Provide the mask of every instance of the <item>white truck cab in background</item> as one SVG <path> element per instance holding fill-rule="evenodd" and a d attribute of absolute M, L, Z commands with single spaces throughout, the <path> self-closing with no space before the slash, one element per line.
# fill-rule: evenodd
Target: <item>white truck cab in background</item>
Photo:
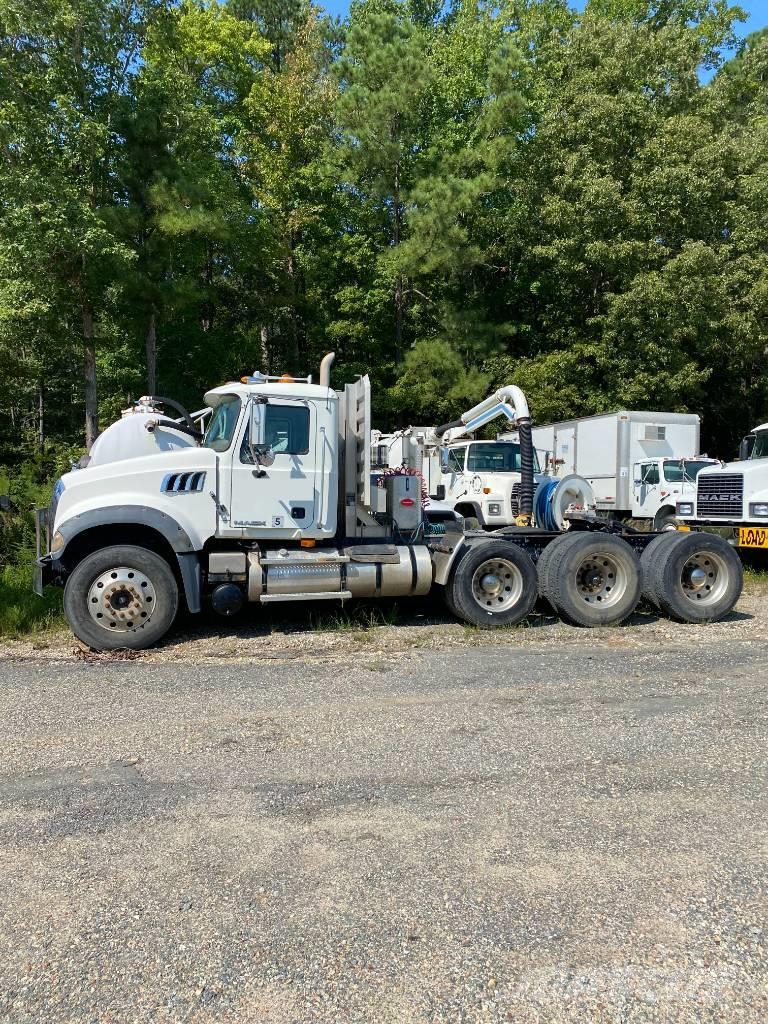
<path fill-rule="evenodd" d="M 678 500 L 676 512 L 680 520 L 695 526 L 726 528 L 737 547 L 768 549 L 768 423 L 764 423 L 754 429 L 741 443 L 738 461 L 705 468 L 698 476 L 695 492 Z"/>
<path fill-rule="evenodd" d="M 543 471 L 558 478 L 576 473 L 588 481 L 594 492 L 596 509 L 618 519 L 645 520 L 656 530 L 674 529 L 678 521 L 676 511 L 677 504 L 695 493 L 697 475 L 704 469 L 721 465 L 719 461 L 698 454 L 700 441 L 700 420 L 698 415 L 645 411 L 622 410 L 615 412 L 532 427 L 533 442 Z"/>
<path fill-rule="evenodd" d="M 374 430 L 372 434 L 372 468 L 396 468 L 404 465 L 420 471 L 431 500 L 445 503 L 467 519 L 476 518 L 481 527 L 495 529 L 513 524 L 519 512 L 519 487 L 521 479 L 521 450 L 518 441 L 486 441 L 467 439 L 440 445 L 434 439 L 434 427 L 411 427 L 388 435 Z M 534 454 L 534 473 L 539 474 L 538 462 Z"/>

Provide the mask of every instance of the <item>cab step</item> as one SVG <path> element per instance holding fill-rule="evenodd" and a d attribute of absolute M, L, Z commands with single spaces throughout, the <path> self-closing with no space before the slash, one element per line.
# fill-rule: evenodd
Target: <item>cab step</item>
<path fill-rule="evenodd" d="M 262 594 L 259 599 L 260 603 L 266 603 L 287 602 L 309 600 L 309 601 L 324 600 L 343 600 L 350 599 L 354 596 L 350 590 L 342 590 L 344 591 L 299 593 L 283 594 Z"/>

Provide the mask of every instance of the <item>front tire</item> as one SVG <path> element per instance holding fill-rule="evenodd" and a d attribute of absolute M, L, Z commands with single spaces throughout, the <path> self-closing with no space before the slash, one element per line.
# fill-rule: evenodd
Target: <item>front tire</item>
<path fill-rule="evenodd" d="M 143 649 L 154 645 L 165 635 L 175 619 L 179 602 L 178 586 L 171 568 L 163 557 L 144 547 L 123 545 L 100 549 L 85 557 L 76 567 L 68 579 L 64 594 L 64 611 L 71 628 L 77 638 L 93 650 Z"/>
<path fill-rule="evenodd" d="M 488 629 L 514 625 L 523 620 L 533 610 L 538 594 L 536 569 L 531 559 L 524 550 L 512 543 L 496 541 L 473 545 L 457 564 L 446 588 L 446 603 L 457 616 L 469 624 Z"/>

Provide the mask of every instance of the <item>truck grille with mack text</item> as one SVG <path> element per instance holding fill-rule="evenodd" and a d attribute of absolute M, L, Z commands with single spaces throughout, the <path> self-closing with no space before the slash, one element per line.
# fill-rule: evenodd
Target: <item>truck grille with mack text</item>
<path fill-rule="evenodd" d="M 737 519 L 742 518 L 743 504 L 743 474 L 717 474 L 715 475 L 699 475 L 697 483 L 697 518 L 702 519 L 714 518 Z"/>

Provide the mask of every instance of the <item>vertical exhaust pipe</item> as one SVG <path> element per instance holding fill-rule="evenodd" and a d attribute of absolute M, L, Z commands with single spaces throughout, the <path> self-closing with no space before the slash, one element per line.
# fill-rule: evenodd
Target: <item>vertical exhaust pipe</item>
<path fill-rule="evenodd" d="M 330 352 L 324 356 L 320 364 L 319 379 L 320 386 L 329 388 L 330 386 L 331 369 L 335 359 L 335 352 Z"/>

